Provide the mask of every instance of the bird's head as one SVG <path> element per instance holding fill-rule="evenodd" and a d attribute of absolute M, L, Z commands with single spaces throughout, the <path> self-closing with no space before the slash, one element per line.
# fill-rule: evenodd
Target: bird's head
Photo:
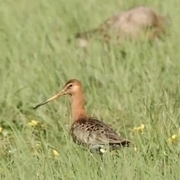
<path fill-rule="evenodd" d="M 58 98 L 59 97 L 64 95 L 68 95 L 73 96 L 77 93 L 81 91 L 82 91 L 82 86 L 81 82 L 76 79 L 72 79 L 70 80 L 66 83 L 61 91 L 55 95 L 48 99 L 42 103 L 39 104 L 32 109 L 35 109 L 45 104 L 46 104 L 51 101 Z"/>

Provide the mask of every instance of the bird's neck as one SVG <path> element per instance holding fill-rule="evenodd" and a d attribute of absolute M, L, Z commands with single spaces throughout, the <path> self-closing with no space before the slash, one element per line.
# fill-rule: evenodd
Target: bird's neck
<path fill-rule="evenodd" d="M 80 92 L 75 94 L 72 97 L 72 113 L 73 121 L 76 121 L 82 118 L 88 117 L 87 116 L 85 109 L 85 98 L 83 92 Z"/>

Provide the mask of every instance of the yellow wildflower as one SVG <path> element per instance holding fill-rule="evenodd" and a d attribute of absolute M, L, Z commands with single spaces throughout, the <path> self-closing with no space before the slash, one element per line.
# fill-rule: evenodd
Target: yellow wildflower
<path fill-rule="evenodd" d="M 177 142 L 179 137 L 179 135 L 175 134 L 171 136 L 168 140 L 168 142 L 173 144 Z"/>
<path fill-rule="evenodd" d="M 53 156 L 56 157 L 60 155 L 58 152 L 58 150 L 57 152 L 54 148 L 52 151 Z"/>
<path fill-rule="evenodd" d="M 0 125 L 0 134 L 3 130 L 3 129 Z"/>
<path fill-rule="evenodd" d="M 139 125 L 141 126 L 135 127 L 134 128 L 134 132 L 141 133 L 142 133 L 145 127 L 145 125 L 143 124 Z"/>
<path fill-rule="evenodd" d="M 36 120 L 32 120 L 27 124 L 30 126 L 37 126 L 39 122 Z"/>

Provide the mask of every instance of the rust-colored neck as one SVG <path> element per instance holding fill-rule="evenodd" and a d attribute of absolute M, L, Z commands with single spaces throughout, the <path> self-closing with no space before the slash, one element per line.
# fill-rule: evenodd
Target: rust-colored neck
<path fill-rule="evenodd" d="M 85 109 L 85 99 L 83 91 L 80 91 L 72 95 L 72 113 L 73 121 L 76 121 L 82 118 L 88 117 L 87 116 Z"/>

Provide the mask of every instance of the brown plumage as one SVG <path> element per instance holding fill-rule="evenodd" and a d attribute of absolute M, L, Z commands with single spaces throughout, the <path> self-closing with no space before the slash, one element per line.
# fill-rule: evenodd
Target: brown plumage
<path fill-rule="evenodd" d="M 72 111 L 73 123 L 70 130 L 70 133 L 74 142 L 80 145 L 90 148 L 91 151 L 97 151 L 100 153 L 104 153 L 105 149 L 114 150 L 119 148 L 123 146 L 129 146 L 130 142 L 119 135 L 111 128 L 103 122 L 89 116 L 87 114 L 85 110 L 85 99 L 83 91 L 82 85 L 79 80 L 73 79 L 66 83 L 61 91 L 55 95 L 44 102 L 34 107 L 34 109 L 38 108 L 38 107 L 47 103 L 63 95 L 70 95 L 72 100 Z"/>
<path fill-rule="evenodd" d="M 114 40 L 118 42 L 122 42 L 123 40 L 132 39 L 138 39 L 141 37 L 149 39 L 149 40 L 154 39 L 161 38 L 163 34 L 167 33 L 166 32 L 167 24 L 167 19 L 163 16 L 159 14 L 151 8 L 143 6 L 139 6 L 133 8 L 126 11 L 121 12 L 118 14 L 108 19 L 99 26 L 99 27 L 84 33 L 77 33 L 75 37 L 79 39 L 79 45 L 83 47 L 87 46 L 88 40 L 92 37 L 97 37 L 103 41 L 108 42 L 112 40 Z"/>

